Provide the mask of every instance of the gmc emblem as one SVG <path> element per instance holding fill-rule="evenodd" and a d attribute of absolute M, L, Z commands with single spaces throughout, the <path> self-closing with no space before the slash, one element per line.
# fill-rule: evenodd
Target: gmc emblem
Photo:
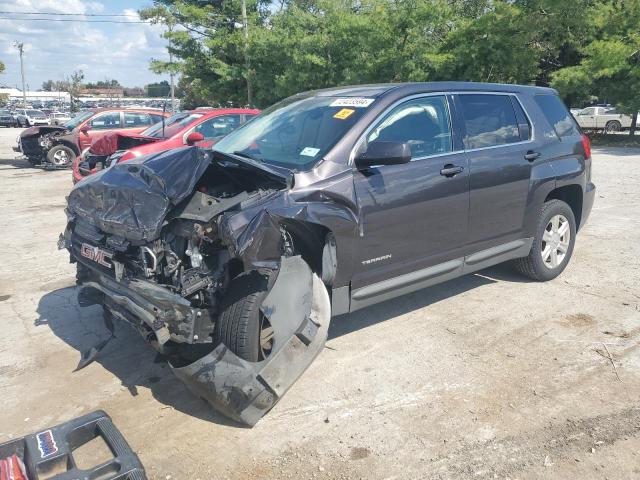
<path fill-rule="evenodd" d="M 108 262 L 112 259 L 112 254 L 97 247 L 84 243 L 81 246 L 81 255 L 86 258 L 91 260 L 103 266 L 108 268 L 112 268 L 112 263 Z"/>

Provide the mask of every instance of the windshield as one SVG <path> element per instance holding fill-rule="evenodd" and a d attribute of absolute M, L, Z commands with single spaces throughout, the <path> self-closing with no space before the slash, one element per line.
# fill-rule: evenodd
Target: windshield
<path fill-rule="evenodd" d="M 74 129 L 84 121 L 89 118 L 95 113 L 90 111 L 89 111 L 77 115 L 77 116 L 68 121 L 63 124 L 68 129 L 72 130 Z"/>
<path fill-rule="evenodd" d="M 294 170 L 307 170 L 320 160 L 346 133 L 364 113 L 374 100 L 369 98 L 330 97 L 312 96 L 303 94 L 288 98 L 264 111 L 262 114 L 229 135 L 215 145 L 214 149 L 221 152 L 245 157 Z"/>
<path fill-rule="evenodd" d="M 44 114 L 42 111 L 36 110 L 28 110 L 27 113 L 27 115 L 33 117 L 40 116 L 44 116 Z"/>
<path fill-rule="evenodd" d="M 166 119 L 164 123 L 164 133 L 163 130 L 163 122 L 161 121 L 150 127 L 141 133 L 140 135 L 157 138 L 169 138 L 176 134 L 203 116 L 202 114 L 197 114 L 186 112 L 180 112 Z"/>

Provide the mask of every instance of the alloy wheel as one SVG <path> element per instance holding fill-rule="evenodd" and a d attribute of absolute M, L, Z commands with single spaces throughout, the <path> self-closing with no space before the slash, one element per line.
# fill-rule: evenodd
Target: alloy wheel
<path fill-rule="evenodd" d="M 54 153 L 53 158 L 53 163 L 58 166 L 64 166 L 68 164 L 70 160 L 70 158 L 68 154 L 65 150 L 59 150 Z"/>
<path fill-rule="evenodd" d="M 568 252 L 571 238 L 571 228 L 568 219 L 563 215 L 554 215 L 549 221 L 542 236 L 542 243 L 541 254 L 544 265 L 550 269 L 557 268 L 564 260 Z"/>

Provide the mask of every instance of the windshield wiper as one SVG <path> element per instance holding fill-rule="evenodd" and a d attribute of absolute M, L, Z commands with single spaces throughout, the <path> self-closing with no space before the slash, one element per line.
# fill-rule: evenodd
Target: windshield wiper
<path fill-rule="evenodd" d="M 245 158 L 260 162 L 264 162 L 262 159 L 258 158 L 244 152 L 240 151 L 233 151 L 232 153 L 235 155 Z"/>

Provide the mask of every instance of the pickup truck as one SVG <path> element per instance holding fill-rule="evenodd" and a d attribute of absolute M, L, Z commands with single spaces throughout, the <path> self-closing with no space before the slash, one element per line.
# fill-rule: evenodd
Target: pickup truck
<path fill-rule="evenodd" d="M 632 117 L 629 115 L 618 113 L 614 107 L 588 107 L 581 110 L 575 115 L 575 119 L 582 129 L 589 130 L 603 130 L 606 132 L 617 132 L 631 127 L 632 121 Z"/>

